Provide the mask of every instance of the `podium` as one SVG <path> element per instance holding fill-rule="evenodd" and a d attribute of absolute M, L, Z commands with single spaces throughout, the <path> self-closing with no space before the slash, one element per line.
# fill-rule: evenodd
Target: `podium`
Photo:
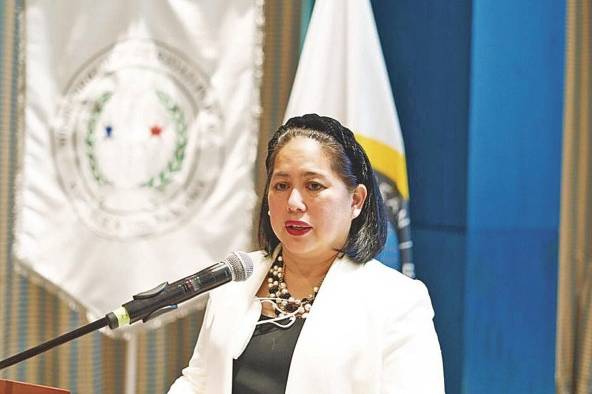
<path fill-rule="evenodd" d="M 33 384 L 14 381 L 8 380 L 0 379 L 0 394 L 68 394 L 71 392 L 68 390 Z"/>

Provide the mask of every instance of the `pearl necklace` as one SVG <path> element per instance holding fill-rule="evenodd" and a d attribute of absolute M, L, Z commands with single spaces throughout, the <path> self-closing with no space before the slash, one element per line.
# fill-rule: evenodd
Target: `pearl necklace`
<path fill-rule="evenodd" d="M 269 298 L 281 299 L 276 303 L 279 310 L 275 311 L 277 317 L 295 313 L 296 317 L 306 318 L 309 312 L 319 290 L 319 287 L 314 287 L 312 294 L 305 298 L 299 299 L 294 298 L 289 292 L 286 284 L 284 280 L 284 274 L 283 259 L 280 253 L 273 263 L 269 272 L 267 281 L 269 293 Z"/>

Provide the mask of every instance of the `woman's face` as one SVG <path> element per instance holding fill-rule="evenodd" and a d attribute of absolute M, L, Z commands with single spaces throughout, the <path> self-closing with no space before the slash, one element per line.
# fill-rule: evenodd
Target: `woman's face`
<path fill-rule="evenodd" d="M 359 215 L 367 193 L 365 185 L 358 185 L 353 191 L 349 191 L 340 177 L 332 169 L 331 158 L 323 149 L 320 143 L 310 138 L 299 136 L 290 141 L 277 153 L 270 182 L 268 196 L 271 224 L 274 232 L 282 244 L 284 255 L 322 261 L 335 255 L 335 250 L 343 247 L 347 239 L 352 220 Z"/>

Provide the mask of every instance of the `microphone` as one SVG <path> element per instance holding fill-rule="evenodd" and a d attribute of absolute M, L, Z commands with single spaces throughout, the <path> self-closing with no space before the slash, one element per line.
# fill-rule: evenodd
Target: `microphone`
<path fill-rule="evenodd" d="M 228 255 L 224 261 L 215 264 L 189 276 L 172 283 L 165 282 L 152 289 L 133 296 L 133 300 L 124 304 L 106 315 L 109 327 L 113 329 L 132 324 L 139 320 L 144 322 L 177 308 L 177 304 L 187 300 L 231 281 L 244 281 L 253 273 L 253 263 L 247 253 L 236 251 Z"/>

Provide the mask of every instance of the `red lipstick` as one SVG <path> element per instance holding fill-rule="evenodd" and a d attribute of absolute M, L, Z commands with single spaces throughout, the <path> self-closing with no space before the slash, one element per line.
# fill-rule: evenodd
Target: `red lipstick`
<path fill-rule="evenodd" d="M 285 225 L 286 230 L 290 235 L 299 236 L 303 235 L 309 232 L 312 228 L 308 223 L 301 221 L 287 221 L 286 220 Z"/>

